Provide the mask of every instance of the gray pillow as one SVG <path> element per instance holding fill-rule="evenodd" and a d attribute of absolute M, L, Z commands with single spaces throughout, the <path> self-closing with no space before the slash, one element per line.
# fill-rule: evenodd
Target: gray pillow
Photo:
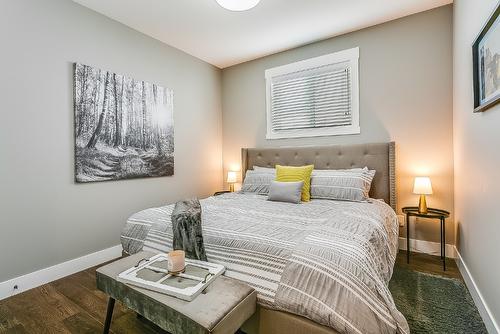
<path fill-rule="evenodd" d="M 268 200 L 273 201 L 288 202 L 298 204 L 301 200 L 301 195 L 304 182 L 303 181 L 293 182 L 284 182 L 272 181 L 269 187 L 269 191 Z"/>

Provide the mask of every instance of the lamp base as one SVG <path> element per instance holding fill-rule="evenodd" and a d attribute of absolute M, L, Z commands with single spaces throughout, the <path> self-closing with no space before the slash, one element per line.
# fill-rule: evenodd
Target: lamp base
<path fill-rule="evenodd" d="M 235 184 L 231 183 L 229 185 L 229 190 L 230 192 L 234 192 L 234 185 Z"/>
<path fill-rule="evenodd" d="M 424 195 L 420 195 L 418 210 L 419 213 L 423 214 L 427 214 L 428 211 L 426 201 L 426 196 Z"/>

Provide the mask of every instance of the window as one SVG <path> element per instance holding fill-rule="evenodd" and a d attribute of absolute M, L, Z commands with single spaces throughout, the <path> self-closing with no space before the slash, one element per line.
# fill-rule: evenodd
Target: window
<path fill-rule="evenodd" d="M 266 70 L 265 73 L 266 83 L 267 139 L 354 134 L 360 133 L 359 120 L 359 105 L 358 70 L 359 48 L 354 48 Z"/>

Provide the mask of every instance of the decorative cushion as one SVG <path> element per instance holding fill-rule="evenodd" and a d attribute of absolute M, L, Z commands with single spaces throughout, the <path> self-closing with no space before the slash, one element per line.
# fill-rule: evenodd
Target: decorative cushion
<path fill-rule="evenodd" d="M 303 181 L 293 182 L 284 182 L 272 181 L 270 185 L 269 192 L 268 200 L 275 201 L 295 203 L 296 204 L 300 203 L 301 199 L 302 190 L 304 182 Z"/>
<path fill-rule="evenodd" d="M 284 182 L 303 181 L 304 183 L 302 189 L 301 199 L 306 202 L 310 201 L 310 186 L 311 174 L 314 168 L 314 165 L 300 166 L 302 167 L 276 165 L 276 181 Z"/>
<path fill-rule="evenodd" d="M 269 192 L 269 188 L 270 184 L 275 178 L 275 173 L 264 172 L 255 170 L 247 170 L 244 181 L 242 187 L 242 192 L 247 192 L 260 194 L 267 195 Z"/>
<path fill-rule="evenodd" d="M 366 201 L 369 197 L 369 193 L 372 181 L 375 174 L 375 170 L 369 170 L 366 167 L 362 169 L 358 168 L 354 169 L 338 170 L 314 170 L 311 176 L 311 197 L 314 199 L 329 199 L 355 201 Z"/>

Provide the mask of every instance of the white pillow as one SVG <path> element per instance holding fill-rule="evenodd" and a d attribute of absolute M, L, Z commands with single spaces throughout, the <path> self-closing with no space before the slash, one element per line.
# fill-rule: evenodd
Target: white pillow
<path fill-rule="evenodd" d="M 276 168 L 268 167 L 262 167 L 253 165 L 253 170 L 261 172 L 274 173 L 276 173 Z"/>
<path fill-rule="evenodd" d="M 365 201 L 369 198 L 369 193 L 372 181 L 376 171 L 365 168 L 360 169 L 360 168 L 340 170 L 314 170 L 311 176 L 311 198 L 316 199 L 328 199 L 339 200 L 356 201 L 360 202 Z"/>
<path fill-rule="evenodd" d="M 269 192 L 269 187 L 272 181 L 274 181 L 276 176 L 272 173 L 255 170 L 247 170 L 246 172 L 244 181 L 241 190 L 244 192 L 263 194 L 267 195 Z"/>

